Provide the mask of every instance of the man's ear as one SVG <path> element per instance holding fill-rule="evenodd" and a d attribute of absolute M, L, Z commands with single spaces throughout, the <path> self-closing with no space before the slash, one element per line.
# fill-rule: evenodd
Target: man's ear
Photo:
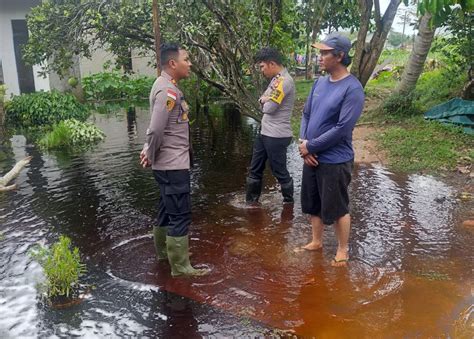
<path fill-rule="evenodd" d="M 343 58 L 344 60 L 345 54 L 344 52 L 340 52 L 338 56 L 338 62 L 342 63 Z"/>
<path fill-rule="evenodd" d="M 177 64 L 175 59 L 170 59 L 168 63 L 168 65 L 171 69 L 175 69 L 176 68 L 176 64 Z"/>

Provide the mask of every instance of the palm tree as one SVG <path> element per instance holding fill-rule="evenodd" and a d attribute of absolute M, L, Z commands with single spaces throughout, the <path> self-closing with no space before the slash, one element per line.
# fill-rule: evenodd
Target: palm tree
<path fill-rule="evenodd" d="M 431 19 L 431 13 L 425 12 L 426 13 L 419 18 L 419 28 L 418 33 L 415 39 L 415 42 L 408 61 L 403 73 L 401 80 L 396 90 L 397 93 L 407 94 L 411 92 L 416 86 L 417 81 L 423 70 L 426 59 L 431 47 L 434 37 L 436 27 L 430 23 Z"/>

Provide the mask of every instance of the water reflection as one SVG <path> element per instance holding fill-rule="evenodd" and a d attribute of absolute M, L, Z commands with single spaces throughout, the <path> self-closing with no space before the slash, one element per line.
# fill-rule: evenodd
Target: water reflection
<path fill-rule="evenodd" d="M 108 138 L 94 150 L 69 156 L 61 153 L 44 154 L 18 135 L 1 148 L 7 159 L 0 166 L 2 171 L 26 155 L 34 156 L 30 167 L 18 177 L 19 190 L 0 196 L 1 241 L 0 296 L 0 333 L 12 336 L 136 336 L 193 337 L 211 335 L 262 335 L 267 327 L 292 330 L 303 336 L 339 336 L 343 335 L 436 336 L 454 331 L 453 324 L 472 303 L 471 291 L 473 262 L 472 245 L 473 233 L 459 229 L 455 189 L 437 178 L 419 175 L 399 176 L 381 167 L 362 165 L 357 166 L 351 188 L 353 221 L 351 240 L 351 262 L 348 269 L 336 270 L 329 263 L 337 246 L 332 227 L 327 228 L 324 251 L 313 253 L 295 253 L 292 249 L 308 241 L 311 226 L 298 205 L 282 207 L 277 183 L 267 172 L 261 208 L 248 209 L 244 203 L 245 175 L 250 158 L 252 141 L 257 129 L 255 124 L 231 111 L 224 115 L 202 112 L 194 117 L 193 134 L 196 167 L 192 170 L 193 204 L 194 213 L 191 240 L 192 261 L 204 263 L 212 269 L 212 275 L 191 280 L 170 279 L 168 264 L 155 262 L 149 224 L 155 214 L 158 191 L 150 172 L 139 168 L 138 159 L 148 121 L 148 109 L 136 107 L 111 115 L 95 115 L 95 121 L 105 132 Z M 42 277 L 40 268 L 27 255 L 34 243 L 55 241 L 59 234 L 69 235 L 83 253 L 88 269 L 87 282 L 95 286 L 86 301 L 67 310 L 54 310 L 38 300 L 35 285 Z M 295 180 L 298 202 L 302 163 L 294 143 L 289 150 L 289 169 Z"/>

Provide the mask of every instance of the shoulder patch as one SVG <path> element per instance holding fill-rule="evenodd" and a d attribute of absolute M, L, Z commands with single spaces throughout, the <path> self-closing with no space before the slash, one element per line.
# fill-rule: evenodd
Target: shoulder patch
<path fill-rule="evenodd" d="M 166 106 L 168 111 L 170 112 L 174 108 L 177 98 L 177 93 L 174 91 L 170 89 L 168 89 L 167 92 L 167 97 Z"/>
<path fill-rule="evenodd" d="M 271 100 L 278 104 L 281 104 L 285 96 L 283 89 L 283 78 L 281 77 L 275 81 L 272 91 L 270 95 L 270 100 Z"/>

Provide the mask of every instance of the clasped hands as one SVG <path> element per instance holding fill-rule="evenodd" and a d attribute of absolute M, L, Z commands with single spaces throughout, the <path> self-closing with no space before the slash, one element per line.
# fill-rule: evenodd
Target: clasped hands
<path fill-rule="evenodd" d="M 300 144 L 299 145 L 299 151 L 300 155 L 303 159 L 305 164 L 312 167 L 316 167 L 320 164 L 319 163 L 317 159 L 317 156 L 313 154 L 310 154 L 307 148 L 307 146 L 308 140 L 300 139 L 299 140 Z"/>

